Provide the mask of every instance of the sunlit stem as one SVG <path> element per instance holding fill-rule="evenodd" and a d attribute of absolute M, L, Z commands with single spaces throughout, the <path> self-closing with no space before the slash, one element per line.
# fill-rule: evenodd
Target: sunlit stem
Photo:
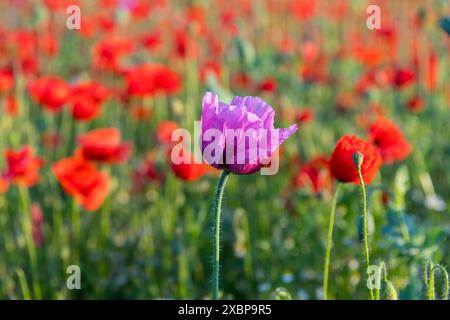
<path fill-rule="evenodd" d="M 328 279 L 329 269 L 331 250 L 333 240 L 333 232 L 335 217 L 335 213 L 338 195 L 340 188 L 341 184 L 337 183 L 334 195 L 331 209 L 328 229 L 327 242 L 324 271 L 323 284 L 323 291 L 324 299 L 327 300 L 328 298 Z"/>
<path fill-rule="evenodd" d="M 364 157 L 362 153 L 357 152 L 353 155 L 353 159 L 357 170 L 359 180 L 361 197 L 361 208 L 363 220 L 363 243 L 365 256 L 366 268 L 366 276 L 368 276 L 369 266 L 370 268 L 370 262 L 368 242 L 367 221 L 367 199 L 365 186 L 361 171 L 361 166 L 363 162 Z M 372 288 L 369 287 L 371 300 L 374 300 L 374 293 Z"/>

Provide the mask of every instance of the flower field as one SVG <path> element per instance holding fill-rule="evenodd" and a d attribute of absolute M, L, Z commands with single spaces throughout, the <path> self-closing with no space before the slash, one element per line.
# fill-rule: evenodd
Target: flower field
<path fill-rule="evenodd" d="M 0 4 L 0 299 L 356 299 L 448 299 L 450 254 L 450 2 L 443 0 L 358 1 L 354 0 L 96 0 L 3 0 Z"/>

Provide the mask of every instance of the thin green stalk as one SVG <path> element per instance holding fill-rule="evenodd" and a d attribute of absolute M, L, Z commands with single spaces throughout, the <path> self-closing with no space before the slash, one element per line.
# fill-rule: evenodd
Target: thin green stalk
<path fill-rule="evenodd" d="M 324 275 L 323 282 L 323 291 L 324 299 L 327 300 L 328 298 L 328 279 L 330 259 L 332 243 L 333 235 L 333 230 L 335 218 L 335 213 L 338 195 L 341 185 L 338 181 L 334 194 L 330 215 L 329 224 L 328 228 L 327 243 L 325 259 Z"/>
<path fill-rule="evenodd" d="M 215 192 L 213 208 L 214 209 L 213 226 L 213 240 L 212 279 L 212 299 L 217 301 L 219 293 L 219 276 L 220 268 L 219 264 L 220 258 L 220 237 L 221 215 L 221 206 L 224 189 L 229 176 L 229 171 L 224 170 L 220 178 Z"/>
<path fill-rule="evenodd" d="M 361 171 L 361 166 L 363 162 L 364 155 L 357 151 L 354 155 L 354 160 L 356 167 L 358 175 L 360 186 L 361 200 L 361 207 L 363 219 L 363 243 L 365 256 L 366 266 L 366 276 L 368 276 L 368 271 L 370 266 L 370 262 L 368 242 L 367 221 L 367 198 L 365 186 Z M 369 287 L 371 300 L 374 300 L 374 296 L 373 289 Z"/>
<path fill-rule="evenodd" d="M 24 300 L 32 300 L 30 290 L 27 282 L 25 273 L 24 272 L 21 268 L 17 268 L 16 272 L 19 282 L 21 289 L 22 295 Z"/>
<path fill-rule="evenodd" d="M 72 241 L 73 258 L 79 263 L 79 259 L 80 255 L 79 250 L 81 249 L 79 248 L 80 240 L 81 226 L 80 209 L 75 199 L 74 198 L 72 199 L 71 208 L 72 232 Z"/>
<path fill-rule="evenodd" d="M 33 292 L 35 299 L 42 299 L 42 295 L 39 277 L 38 261 L 37 256 L 36 250 L 33 239 L 32 230 L 32 226 L 30 212 L 30 203 L 28 189 L 25 187 L 19 187 L 19 192 L 21 205 L 22 217 L 22 226 L 26 242 L 30 263 L 32 278 L 32 282 Z"/>

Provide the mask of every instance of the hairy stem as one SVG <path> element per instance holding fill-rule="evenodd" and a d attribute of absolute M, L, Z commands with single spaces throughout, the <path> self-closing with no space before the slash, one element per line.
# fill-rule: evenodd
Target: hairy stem
<path fill-rule="evenodd" d="M 219 272 L 220 264 L 219 266 L 220 258 L 220 238 L 221 216 L 221 206 L 224 189 L 229 176 L 229 171 L 224 170 L 220 178 L 215 192 L 213 208 L 214 212 L 213 223 L 213 242 L 212 275 L 212 299 L 217 301 L 219 293 Z"/>

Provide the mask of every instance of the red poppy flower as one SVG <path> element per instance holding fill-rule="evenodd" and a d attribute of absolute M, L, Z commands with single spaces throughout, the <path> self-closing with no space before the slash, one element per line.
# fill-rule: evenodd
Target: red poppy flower
<path fill-rule="evenodd" d="M 173 71 L 165 66 L 156 64 L 145 64 L 130 69 L 126 72 L 127 92 L 129 95 L 144 96 L 150 96 L 161 93 L 166 94 L 174 94 L 178 92 L 181 87 L 181 81 L 178 75 Z"/>
<path fill-rule="evenodd" d="M 89 82 L 84 82 L 77 85 L 72 88 L 72 114 L 74 119 L 82 121 L 88 121 L 93 119 L 98 116 L 101 110 L 101 104 L 108 98 L 109 94 L 109 90 L 105 87 L 98 83 L 91 81 L 87 81 Z"/>
<path fill-rule="evenodd" d="M 305 124 L 311 122 L 314 118 L 314 114 L 313 110 L 307 108 L 303 110 L 296 114 L 296 121 L 300 123 L 301 124 Z"/>
<path fill-rule="evenodd" d="M 14 80 L 12 71 L 8 69 L 3 69 L 1 70 L 0 71 L 0 94 L 4 92 L 7 92 L 12 89 L 12 88 L 14 84 Z"/>
<path fill-rule="evenodd" d="M 82 121 L 89 121 L 97 117 L 100 113 L 101 109 L 101 104 L 97 103 L 91 99 L 84 97 L 80 97 L 75 100 L 72 105 L 72 115 L 75 120 Z"/>
<path fill-rule="evenodd" d="M 134 106 L 130 108 L 130 114 L 133 119 L 137 121 L 144 121 L 142 122 L 149 120 L 152 114 L 152 111 L 148 108 L 144 106 Z"/>
<path fill-rule="evenodd" d="M 395 72 L 393 76 L 393 85 L 397 87 L 397 88 L 401 88 L 405 87 L 410 84 L 415 80 L 415 75 L 411 70 L 405 69 L 396 69 Z"/>
<path fill-rule="evenodd" d="M 314 193 L 319 193 L 323 191 L 331 188 L 332 184 L 332 178 L 330 172 L 328 160 L 324 157 L 320 156 L 315 158 L 308 163 L 302 166 L 292 179 L 292 183 L 294 187 L 299 188 L 303 188 L 309 186 L 311 187 Z"/>
<path fill-rule="evenodd" d="M 369 130 L 369 141 L 377 147 L 385 164 L 389 164 L 403 160 L 409 155 L 412 149 L 411 145 L 408 143 L 403 134 L 396 124 L 385 118 L 379 117 L 371 126 Z"/>
<path fill-rule="evenodd" d="M 113 37 L 108 37 L 99 42 L 94 46 L 93 51 L 93 61 L 94 67 L 100 70 L 108 71 L 113 72 L 121 72 L 123 68 L 120 64 L 121 62 L 121 58 L 133 52 L 134 50 L 134 44 L 131 40 Z"/>
<path fill-rule="evenodd" d="M 171 159 L 173 148 L 167 148 L 167 155 L 170 162 L 171 168 L 175 175 L 179 178 L 186 181 L 193 181 L 197 180 L 203 176 L 208 173 L 217 173 L 218 171 L 213 167 L 208 164 L 200 162 L 201 163 L 196 163 L 194 155 L 184 148 L 180 149 L 178 156 L 182 157 L 185 160 L 189 160 L 181 163 L 176 163 Z"/>
<path fill-rule="evenodd" d="M 34 81 L 29 84 L 28 88 L 28 92 L 35 102 L 41 105 L 49 111 L 54 113 L 58 112 L 67 101 L 70 96 L 70 89 L 66 82 L 62 79 L 54 76 L 45 76 Z"/>
<path fill-rule="evenodd" d="M 338 141 L 330 157 L 330 166 L 331 172 L 336 179 L 342 182 L 349 182 L 359 184 L 358 174 L 353 159 L 353 155 L 358 151 L 364 155 L 364 160 L 361 167 L 361 171 L 364 182 L 368 184 L 372 182 L 376 175 L 382 163 L 382 159 L 378 150 L 371 144 L 353 135 L 344 135 Z"/>
<path fill-rule="evenodd" d="M 266 78 L 261 82 L 259 86 L 260 90 L 265 92 L 272 93 L 276 91 L 277 87 L 277 83 L 275 79 L 271 78 Z"/>
<path fill-rule="evenodd" d="M 14 95 L 8 95 L 6 98 L 6 110 L 7 114 L 11 116 L 15 116 L 18 112 L 18 105 L 16 99 Z"/>
<path fill-rule="evenodd" d="M 204 83 L 207 79 L 208 75 L 213 75 L 216 79 L 220 79 L 220 78 L 222 71 L 220 63 L 212 61 L 207 61 L 201 66 L 200 71 L 200 80 Z"/>
<path fill-rule="evenodd" d="M 88 211 L 95 211 L 102 205 L 109 191 L 109 177 L 106 173 L 98 171 L 92 163 L 88 162 L 81 157 L 78 156 L 70 158 L 66 158 L 53 163 L 52 170 L 65 192 L 74 197 L 78 203 Z"/>
<path fill-rule="evenodd" d="M 32 147 L 26 146 L 17 151 L 11 150 L 10 149 L 6 150 L 5 154 L 7 166 L 6 172 L 3 174 L 4 184 L 5 186 L 11 183 L 28 187 L 35 185 L 39 179 L 39 171 L 43 164 L 43 160 L 34 156 Z M 6 185 L 6 181 L 9 183 Z"/>
<path fill-rule="evenodd" d="M 407 103 L 407 107 L 409 111 L 414 112 L 418 112 L 422 111 L 425 107 L 425 103 L 423 99 L 419 96 L 414 96 L 414 97 L 410 99 Z"/>
<path fill-rule="evenodd" d="M 172 132 L 176 129 L 178 128 L 178 124 L 176 122 L 170 121 L 164 121 L 162 122 L 161 122 L 157 129 L 157 137 L 160 142 L 164 144 L 170 144 L 172 143 L 171 138 Z"/>
<path fill-rule="evenodd" d="M 81 154 L 85 159 L 109 164 L 121 162 L 125 162 L 129 156 L 131 147 L 129 143 L 121 143 L 121 132 L 116 128 L 106 128 L 102 129 L 97 129 L 79 137 L 79 143 L 81 147 Z"/>
<path fill-rule="evenodd" d="M 164 181 L 164 173 L 159 172 L 153 160 L 149 159 L 146 159 L 141 166 L 134 170 L 132 176 L 132 190 L 135 192 L 142 192 L 147 184 L 151 182 L 156 182 L 158 183 Z"/>
<path fill-rule="evenodd" d="M 150 51 L 154 51 L 159 48 L 162 44 L 162 42 L 161 35 L 159 31 L 151 31 L 151 32 L 144 34 L 141 38 L 141 43 L 146 49 Z"/>

